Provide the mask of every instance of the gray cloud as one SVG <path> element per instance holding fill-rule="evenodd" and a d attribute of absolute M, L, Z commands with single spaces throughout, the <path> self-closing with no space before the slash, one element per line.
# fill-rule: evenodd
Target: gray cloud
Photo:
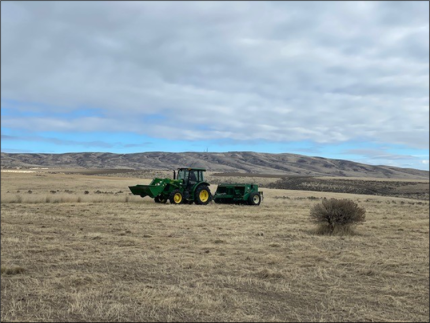
<path fill-rule="evenodd" d="M 67 120 L 58 117 L 2 116 L 2 127 L 46 131 L 130 131 L 168 139 L 249 139 L 284 141 L 311 140 L 322 143 L 338 142 L 363 138 L 371 141 L 404 144 L 419 148 L 428 148 L 429 46 L 429 3 L 424 2 L 144 2 L 2 2 L 2 63 L 2 99 L 38 103 L 53 111 L 72 111 L 84 106 L 103 109 L 103 116 Z M 144 118 L 153 114 L 167 116 L 155 123 Z"/>
<path fill-rule="evenodd" d="M 17 149 L 9 149 L 7 148 L 3 149 L 2 147 L 1 152 L 10 153 L 32 153 L 36 152 L 32 150 L 28 150 L 24 149 L 25 150 Z"/>
<path fill-rule="evenodd" d="M 418 158 L 415 156 L 408 155 L 392 154 L 387 152 L 383 149 L 351 149 L 346 151 L 346 153 L 351 154 L 358 154 L 370 159 L 381 159 L 400 160 L 415 160 Z"/>
<path fill-rule="evenodd" d="M 149 142 L 144 142 L 140 144 L 125 144 L 118 142 L 114 143 L 110 143 L 101 141 L 79 141 L 62 139 L 45 137 L 37 136 L 15 136 L 1 134 L 1 140 L 14 141 L 41 142 L 50 143 L 58 145 L 78 146 L 104 148 L 123 147 L 127 148 L 132 147 L 139 147 L 146 146 L 152 144 Z M 13 149 L 8 149 L 8 151 L 13 151 Z"/>
<path fill-rule="evenodd" d="M 386 165 L 402 167 L 411 168 L 424 168 L 423 164 L 424 165 L 428 165 L 429 161 L 429 155 L 415 155 L 403 154 L 391 153 L 387 151 L 387 148 L 381 147 L 377 149 L 350 149 L 345 151 L 344 153 L 349 154 L 359 155 L 361 159 L 356 159 L 356 161 L 367 164 L 380 165 Z"/>

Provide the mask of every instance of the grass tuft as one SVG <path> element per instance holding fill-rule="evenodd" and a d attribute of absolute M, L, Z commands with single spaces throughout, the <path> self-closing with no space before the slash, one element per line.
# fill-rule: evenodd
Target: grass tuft
<path fill-rule="evenodd" d="M 357 233 L 354 229 L 352 225 L 348 225 L 336 226 L 334 228 L 326 224 L 320 223 L 314 231 L 311 231 L 314 233 L 318 235 L 327 235 L 332 236 L 330 235 L 341 236 L 352 236 L 357 235 Z"/>
<path fill-rule="evenodd" d="M 4 266 L 1 266 L 1 275 L 13 275 L 20 274 L 24 272 L 25 272 L 25 269 L 23 267 L 17 266 L 8 267 Z"/>

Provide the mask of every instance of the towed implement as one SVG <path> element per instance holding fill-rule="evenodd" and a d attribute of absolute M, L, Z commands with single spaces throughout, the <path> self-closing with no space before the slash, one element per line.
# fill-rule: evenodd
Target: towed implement
<path fill-rule="evenodd" d="M 217 189 L 214 195 L 213 199 L 215 203 L 226 204 L 238 204 L 259 205 L 263 199 L 263 192 L 258 190 L 258 185 L 254 184 L 227 184 L 223 183 L 223 184 L 218 185 Z"/>
<path fill-rule="evenodd" d="M 174 171 L 173 179 L 165 178 L 154 178 L 149 185 L 142 185 L 128 186 L 133 195 L 139 195 L 142 197 L 150 196 L 148 197 L 153 198 L 156 203 L 165 203 L 169 200 L 171 204 L 190 204 L 195 203 L 199 205 L 207 205 L 212 199 L 212 195 L 209 188 L 210 184 L 204 180 L 204 175 L 205 169 L 197 168 L 178 168 L 177 177 Z"/>

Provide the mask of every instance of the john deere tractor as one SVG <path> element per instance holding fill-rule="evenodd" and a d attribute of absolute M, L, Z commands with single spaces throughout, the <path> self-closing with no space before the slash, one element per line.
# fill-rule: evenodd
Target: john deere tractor
<path fill-rule="evenodd" d="M 171 204 L 190 204 L 195 203 L 199 205 L 206 205 L 213 199 L 209 188 L 210 184 L 205 181 L 203 173 L 207 170 L 200 168 L 178 168 L 177 173 L 174 170 L 173 179 L 167 178 L 154 178 L 149 185 L 143 185 L 129 186 L 130 191 L 135 195 L 139 195 L 142 197 L 148 196 L 154 199 L 155 203 L 165 203 L 169 200 Z"/>

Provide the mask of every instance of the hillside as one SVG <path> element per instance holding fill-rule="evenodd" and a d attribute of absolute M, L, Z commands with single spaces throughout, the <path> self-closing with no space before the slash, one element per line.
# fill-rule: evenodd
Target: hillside
<path fill-rule="evenodd" d="M 341 160 L 318 157 L 312 157 L 288 153 L 278 154 L 247 152 L 204 153 L 190 152 L 180 153 L 158 152 L 135 153 L 131 154 L 97 153 L 76 153 L 54 154 L 22 153 L 5 153 L 1 152 L 1 168 L 29 168 L 33 167 L 68 168 L 136 169 L 153 169 L 168 170 L 183 166 L 200 167 L 206 168 L 208 171 L 230 173 L 238 172 L 245 173 L 294 175 L 307 176 L 373 177 L 378 178 L 419 179 L 429 179 L 429 171 L 385 166 L 376 166 L 358 163 L 346 160 Z"/>

